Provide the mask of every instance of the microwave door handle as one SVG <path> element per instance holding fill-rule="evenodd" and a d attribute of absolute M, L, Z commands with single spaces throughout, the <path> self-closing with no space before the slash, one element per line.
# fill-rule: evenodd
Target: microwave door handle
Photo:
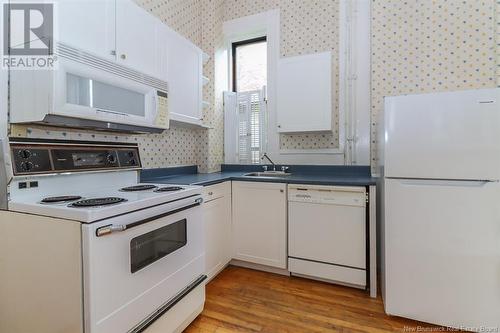
<path fill-rule="evenodd" d="M 163 213 L 150 217 L 141 220 L 125 225 L 114 225 L 112 224 L 101 227 L 96 230 L 96 236 L 99 237 L 109 235 L 115 232 L 121 232 L 144 224 L 167 216 L 189 209 L 198 206 L 203 202 L 203 198 L 198 198 L 194 200 L 194 203 Z"/>
<path fill-rule="evenodd" d="M 124 116 L 128 116 L 130 115 L 125 113 L 114 111 L 108 110 L 96 108 L 96 111 L 99 112 L 111 114 Z"/>

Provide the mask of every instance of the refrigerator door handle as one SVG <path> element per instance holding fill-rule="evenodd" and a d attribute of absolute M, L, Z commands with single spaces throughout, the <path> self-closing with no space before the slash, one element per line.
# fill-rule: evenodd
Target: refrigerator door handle
<path fill-rule="evenodd" d="M 402 185 L 417 186 L 446 186 L 469 187 L 482 187 L 490 183 L 498 183 L 500 180 L 456 180 L 434 179 L 399 179 Z"/>

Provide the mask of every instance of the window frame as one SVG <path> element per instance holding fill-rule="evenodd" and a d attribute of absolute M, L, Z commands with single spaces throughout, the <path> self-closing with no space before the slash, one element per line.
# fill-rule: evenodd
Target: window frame
<path fill-rule="evenodd" d="M 233 92 L 237 92 L 237 48 L 241 46 L 249 45 L 264 42 L 268 43 L 267 42 L 267 36 L 265 35 L 263 36 L 234 42 L 233 41 L 231 45 L 232 67 L 232 74 L 231 72 L 232 80 L 232 86 L 231 88 Z"/>

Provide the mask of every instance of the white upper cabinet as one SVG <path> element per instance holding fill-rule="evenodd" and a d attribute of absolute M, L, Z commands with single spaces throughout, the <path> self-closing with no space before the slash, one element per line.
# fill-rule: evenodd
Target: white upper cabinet
<path fill-rule="evenodd" d="M 115 50 L 115 0 L 58 0 L 56 10 L 58 10 L 58 29 L 59 41 L 76 48 L 81 49 L 109 60 L 115 60 L 114 52 Z"/>
<path fill-rule="evenodd" d="M 203 82 L 202 78 L 203 52 L 194 44 L 171 29 L 159 19 L 139 6 L 133 0 L 57 0 L 59 22 L 58 26 L 59 40 L 68 45 L 164 81 L 168 82 L 169 91 L 168 106 L 171 120 L 194 125 L 201 125 L 202 111 L 202 90 Z"/>
<path fill-rule="evenodd" d="M 278 68 L 277 91 L 277 132 L 287 133 L 290 132 L 301 132 L 332 131 L 332 56 L 331 52 L 325 52 L 314 54 L 279 59 Z"/>
<path fill-rule="evenodd" d="M 146 11 L 130 0 L 116 0 L 116 55 L 118 62 L 126 66 L 137 70 L 143 73 L 158 77 L 158 50 L 157 46 L 158 36 L 158 19 L 154 17 Z"/>
<path fill-rule="evenodd" d="M 169 93 L 169 108 L 171 120 L 200 125 L 202 114 L 202 51 L 197 47 L 186 39 L 174 32 L 169 34 L 168 49 L 168 71 Z"/>
<path fill-rule="evenodd" d="M 155 75 L 157 78 L 168 81 L 168 54 L 170 46 L 169 41 L 170 35 L 172 31 L 169 27 L 161 22 L 163 21 L 157 20 L 157 46 L 156 44 L 157 52 L 157 75 Z"/>
<path fill-rule="evenodd" d="M 157 18 L 139 6 L 131 0 L 59 0 L 57 3 L 59 40 L 68 45 L 118 63 L 127 67 L 163 80 L 167 81 L 166 72 L 166 48 L 165 44 L 166 38 L 161 39 L 160 34 L 166 35 L 170 29 Z"/>

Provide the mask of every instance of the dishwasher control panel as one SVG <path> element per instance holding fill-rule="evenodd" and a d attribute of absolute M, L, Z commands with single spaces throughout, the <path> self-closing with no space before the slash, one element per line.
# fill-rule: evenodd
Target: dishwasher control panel
<path fill-rule="evenodd" d="M 349 206 L 366 207 L 366 191 L 365 187 L 339 186 L 306 185 L 299 185 L 291 184 L 288 188 L 288 201 L 309 203 L 326 204 L 347 205 Z"/>

